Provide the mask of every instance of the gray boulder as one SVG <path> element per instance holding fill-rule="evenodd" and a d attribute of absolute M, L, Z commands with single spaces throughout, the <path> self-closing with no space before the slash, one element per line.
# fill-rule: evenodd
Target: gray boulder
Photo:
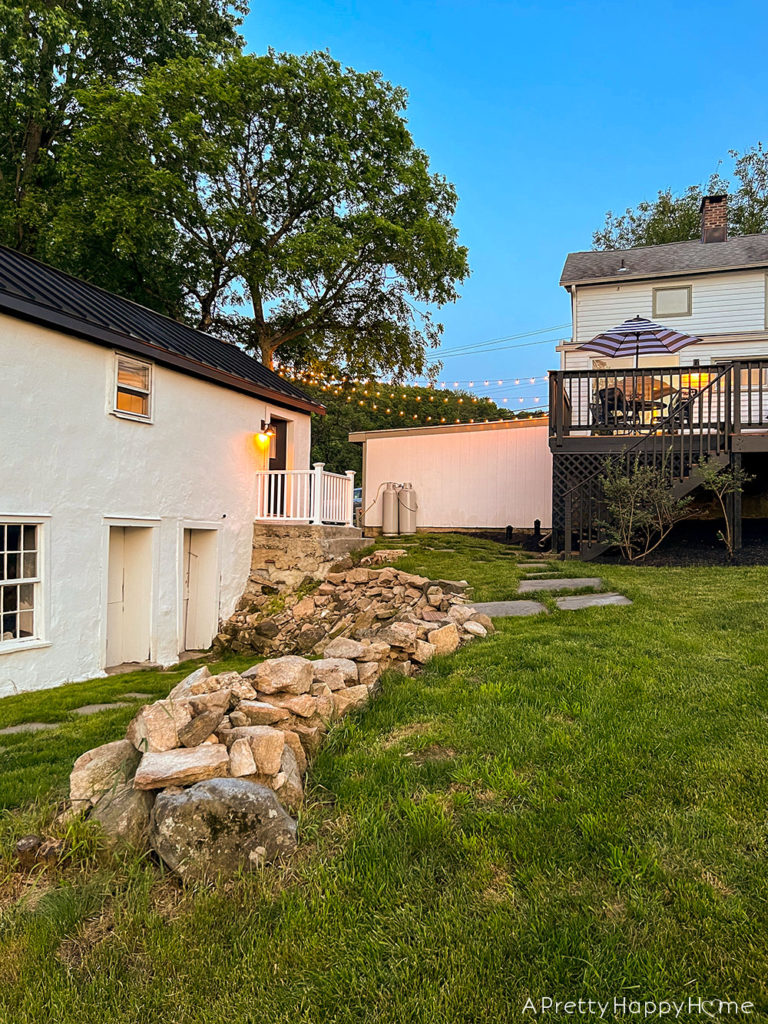
<path fill-rule="evenodd" d="M 135 790 L 131 784 L 124 784 L 104 794 L 93 807 L 90 817 L 101 825 L 107 845 L 111 848 L 126 846 L 138 849 L 145 848 L 151 812 L 155 797 L 155 792 Z"/>
<path fill-rule="evenodd" d="M 150 843 L 161 859 L 186 882 L 214 880 L 218 877 L 231 878 L 240 870 L 251 871 L 292 852 L 296 846 L 296 823 L 284 810 L 274 792 L 263 785 L 239 778 L 222 778 L 200 782 L 183 791 L 164 791 L 157 796 L 150 821 Z"/>

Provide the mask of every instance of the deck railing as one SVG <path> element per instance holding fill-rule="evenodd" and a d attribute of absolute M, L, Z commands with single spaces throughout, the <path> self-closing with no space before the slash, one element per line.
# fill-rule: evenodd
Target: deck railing
<path fill-rule="evenodd" d="M 256 508 L 255 517 L 256 521 L 353 526 L 354 470 L 341 474 L 326 472 L 323 463 L 315 463 L 312 469 L 300 470 L 267 470 L 257 472 L 256 485 Z"/>
<path fill-rule="evenodd" d="M 748 359 L 702 367 L 691 367 L 554 371 L 550 375 L 550 435 L 556 445 L 566 437 L 606 435 L 635 437 L 656 431 L 660 424 L 679 412 L 678 421 L 682 427 L 684 415 L 705 430 L 717 430 L 723 424 L 726 406 L 730 409 L 727 427 L 730 433 L 768 428 L 768 359 Z M 729 369 L 728 374 L 721 378 L 723 369 Z M 717 379 L 717 387 L 710 386 Z"/>

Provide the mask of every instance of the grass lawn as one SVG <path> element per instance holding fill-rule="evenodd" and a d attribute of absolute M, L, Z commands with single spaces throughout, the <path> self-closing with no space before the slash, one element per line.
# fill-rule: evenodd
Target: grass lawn
<path fill-rule="evenodd" d="M 522 1011 L 526 998 L 659 1000 L 701 997 L 754 1002 L 753 1019 L 768 1019 L 768 771 L 767 570 L 760 568 L 649 568 L 600 566 L 605 583 L 633 598 L 633 606 L 559 612 L 530 619 L 505 620 L 495 635 L 432 663 L 420 678 L 388 677 L 375 705 L 338 725 L 311 771 L 299 853 L 288 865 L 211 890 L 185 891 L 148 858 L 107 856 L 84 824 L 72 826 L 70 863 L 30 879 L 13 871 L 13 840 L 52 818 L 74 756 L 96 743 L 119 737 L 133 711 L 124 708 L 77 720 L 70 709 L 134 690 L 161 695 L 183 674 L 143 672 L 0 701 L 0 725 L 23 720 L 64 720 L 56 732 L 2 737 L 0 795 L 7 808 L 0 818 L 0 1020 L 17 1023 L 239 1022 L 500 1022 L 536 1019 Z M 443 535 L 415 540 L 401 566 L 435 577 L 468 578 L 478 600 L 512 598 L 521 572 L 514 556 L 489 542 Z M 595 567 L 576 564 L 572 575 L 595 575 Z"/>

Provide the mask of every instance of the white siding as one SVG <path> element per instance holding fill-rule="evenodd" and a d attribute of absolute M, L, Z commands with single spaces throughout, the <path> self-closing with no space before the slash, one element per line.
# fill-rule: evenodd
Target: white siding
<path fill-rule="evenodd" d="M 0 649 L 0 695 L 98 676 L 106 664 L 107 567 L 110 524 L 152 528 L 153 573 L 151 607 L 151 658 L 163 664 L 175 662 L 182 644 L 183 528 L 210 527 L 217 529 L 220 577 L 219 616 L 228 617 L 241 593 L 250 567 L 255 491 L 255 471 L 266 466 L 266 453 L 254 444 L 254 434 L 271 414 L 288 420 L 288 466 L 305 469 L 309 464 L 310 417 L 156 365 L 153 372 L 153 423 L 133 422 L 110 414 L 114 388 L 114 351 L 5 316 L 0 317 L 2 475 L 0 479 L 0 516 L 43 518 L 45 564 L 42 588 L 45 604 L 43 638 L 49 646 L 16 650 Z"/>
<path fill-rule="evenodd" d="M 531 528 L 538 517 L 546 528 L 551 525 L 552 456 L 549 449 L 547 419 L 534 423 L 527 422 L 455 430 L 435 433 L 429 428 L 370 437 L 365 441 L 363 509 L 371 507 L 364 518 L 368 527 L 380 526 L 382 519 L 381 485 L 388 481 L 413 483 L 418 503 L 417 529 L 440 528 Z"/>
<path fill-rule="evenodd" d="M 696 336 L 717 335 L 766 330 L 766 275 L 764 271 L 741 271 L 688 278 L 666 278 L 648 282 L 632 282 L 579 287 L 576 294 L 576 343 L 582 343 L 635 315 L 653 318 L 652 292 L 654 287 L 692 286 L 692 315 L 666 318 L 666 325 Z"/>

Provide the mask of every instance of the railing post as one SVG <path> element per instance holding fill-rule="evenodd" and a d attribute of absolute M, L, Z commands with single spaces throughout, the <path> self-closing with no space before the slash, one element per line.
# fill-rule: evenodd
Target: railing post
<path fill-rule="evenodd" d="M 355 471 L 349 470 L 345 472 L 348 480 L 348 493 L 346 497 L 346 506 L 345 513 L 347 526 L 354 526 L 354 497 L 355 475 Z"/>
<path fill-rule="evenodd" d="M 323 480 L 324 462 L 313 463 L 312 489 L 310 509 L 310 525 L 321 525 L 322 521 L 323 501 Z"/>
<path fill-rule="evenodd" d="M 735 362 L 732 364 L 733 382 L 732 429 L 732 433 L 736 435 L 741 433 L 741 362 Z"/>

